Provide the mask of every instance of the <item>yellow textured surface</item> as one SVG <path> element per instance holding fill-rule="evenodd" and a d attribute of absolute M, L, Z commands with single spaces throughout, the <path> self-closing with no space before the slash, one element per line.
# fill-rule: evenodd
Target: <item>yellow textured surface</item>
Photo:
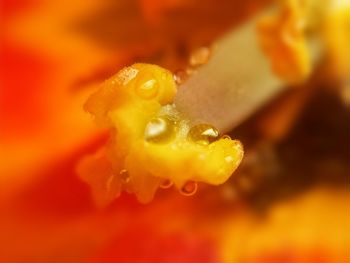
<path fill-rule="evenodd" d="M 224 183 L 231 175 L 240 163 L 243 156 L 243 147 L 239 141 L 224 137 L 205 143 L 201 140 L 197 142 L 189 138 L 188 133 L 193 126 L 186 118 L 176 111 L 175 106 L 171 104 L 175 96 L 177 88 L 170 72 L 155 65 L 135 64 L 130 67 L 126 67 L 108 81 L 94 94 L 90 97 L 85 106 L 87 111 L 93 114 L 100 125 L 107 126 L 111 131 L 111 138 L 108 146 L 94 156 L 86 157 L 79 167 L 82 178 L 91 185 L 97 203 L 102 204 L 107 203 L 117 197 L 122 190 L 135 194 L 140 202 L 150 202 L 160 184 L 166 180 L 172 181 L 177 188 L 181 189 L 189 182 L 202 182 L 216 185 Z M 158 127 L 165 128 L 159 133 Z M 156 125 L 156 130 L 152 130 L 152 125 Z"/>

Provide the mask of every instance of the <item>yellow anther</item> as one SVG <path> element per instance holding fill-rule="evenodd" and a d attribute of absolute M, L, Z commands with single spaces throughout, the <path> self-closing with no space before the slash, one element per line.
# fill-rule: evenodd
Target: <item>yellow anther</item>
<path fill-rule="evenodd" d="M 219 138 L 219 132 L 212 126 L 208 124 L 201 124 L 191 127 L 190 121 L 180 114 L 172 104 L 176 93 L 176 85 L 172 75 L 169 71 L 154 65 L 136 64 L 122 70 L 115 76 L 105 82 L 101 89 L 91 96 L 84 107 L 97 118 L 98 122 L 108 127 L 113 131 L 104 156 L 86 158 L 80 167 L 81 177 L 91 185 L 95 198 L 99 204 L 107 203 L 120 194 L 123 189 L 136 195 L 140 202 L 147 202 L 151 201 L 158 187 L 167 188 L 173 185 L 184 195 L 193 195 L 197 189 L 197 181 L 216 185 L 224 183 L 231 175 L 240 163 L 243 155 L 243 149 L 240 143 L 227 138 Z M 120 173 L 111 180 L 110 174 Z M 100 187 L 106 184 L 110 187 Z"/>

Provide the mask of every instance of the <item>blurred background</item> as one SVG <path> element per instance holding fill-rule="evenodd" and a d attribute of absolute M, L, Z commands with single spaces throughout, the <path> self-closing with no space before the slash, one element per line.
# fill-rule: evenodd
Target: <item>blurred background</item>
<path fill-rule="evenodd" d="M 139 204 L 133 195 L 124 194 L 105 209 L 97 208 L 92 200 L 89 187 L 79 179 L 76 173 L 76 165 L 85 154 L 95 152 L 107 139 L 107 134 L 96 127 L 91 117 L 82 108 L 89 94 L 103 81 L 125 66 L 137 62 L 155 63 L 173 71 L 185 68 L 192 50 L 211 43 L 228 31 L 237 27 L 273 1 L 203 0 L 105 0 L 95 1 L 73 0 L 1 0 L 0 85 L 0 262 L 231 262 L 254 263 L 350 263 L 350 68 L 350 1 L 314 1 L 318 7 L 329 6 L 329 14 L 322 28 L 327 49 L 320 65 L 305 83 L 289 89 L 254 115 L 232 132 L 232 137 L 240 139 L 246 148 L 245 159 L 235 175 L 225 184 L 217 187 L 200 186 L 197 194 L 191 197 L 180 196 L 175 190 L 159 190 L 153 203 L 145 205 Z"/>

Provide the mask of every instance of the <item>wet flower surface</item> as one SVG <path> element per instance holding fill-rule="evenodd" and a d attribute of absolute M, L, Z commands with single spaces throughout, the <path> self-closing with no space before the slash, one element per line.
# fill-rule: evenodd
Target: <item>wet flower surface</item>
<path fill-rule="evenodd" d="M 173 103 L 177 88 L 172 74 L 163 68 L 149 64 L 135 64 L 123 69 L 110 79 L 106 81 L 100 89 L 90 96 L 84 107 L 96 117 L 96 122 L 107 127 L 111 130 L 110 140 L 105 149 L 99 151 L 96 155 L 87 157 L 81 162 L 78 169 L 82 179 L 91 186 L 96 202 L 101 205 L 108 203 L 120 195 L 122 190 L 135 194 L 140 202 L 146 203 L 152 200 L 155 192 L 164 180 L 170 181 L 185 195 L 195 194 L 198 181 L 216 185 L 224 183 L 237 168 L 243 158 L 243 147 L 241 143 L 228 137 L 220 138 L 217 129 L 207 124 L 194 124 L 178 111 Z"/>
<path fill-rule="evenodd" d="M 134 196 L 124 192 L 106 207 L 98 207 L 88 185 L 78 176 L 77 167 L 85 155 L 101 154 L 101 147 L 108 142 L 108 131 L 96 126 L 93 119 L 83 109 L 84 103 L 100 84 L 125 66 L 139 61 L 157 64 L 172 71 L 184 68 L 191 50 L 205 45 L 258 10 L 265 2 L 224 1 L 219 7 L 215 1 L 89 1 L 4 0 L 2 4 L 1 64 L 0 114 L 0 262 L 241 262 L 245 263 L 306 262 L 349 262 L 349 170 L 349 113 L 337 95 L 338 82 L 329 82 L 321 71 L 321 81 L 313 80 L 301 89 L 292 91 L 290 96 L 277 98 L 276 103 L 254 116 L 231 134 L 231 138 L 238 138 L 245 145 L 246 155 L 235 175 L 224 184 L 217 186 L 193 185 L 191 180 L 182 190 L 190 193 L 196 188 L 196 195 L 184 196 L 168 186 L 170 182 L 161 182 L 165 189 L 159 189 L 151 203 L 141 205 Z M 205 133 L 207 127 L 200 127 L 191 135 L 193 139 L 205 142 L 215 136 L 215 130 Z M 146 97 L 154 95 L 151 88 L 154 83 L 147 83 L 139 94 Z M 346 69 L 346 60 L 339 62 L 340 55 L 334 51 L 341 72 Z M 122 173 L 125 182 L 129 181 L 127 173 Z M 147 133 L 149 140 L 154 140 L 153 134 Z"/>

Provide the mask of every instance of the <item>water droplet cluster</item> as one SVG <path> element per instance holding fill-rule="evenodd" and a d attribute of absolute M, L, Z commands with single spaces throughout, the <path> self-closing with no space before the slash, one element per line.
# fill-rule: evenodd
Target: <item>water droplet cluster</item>
<path fill-rule="evenodd" d="M 170 188 L 174 185 L 182 195 L 190 196 L 196 193 L 199 183 L 206 183 L 216 185 L 224 183 L 231 175 L 241 161 L 243 154 L 243 149 L 241 145 L 228 137 L 220 137 L 219 131 L 210 124 L 202 123 L 194 123 L 189 120 L 178 111 L 173 103 L 176 92 L 176 84 L 182 82 L 184 78 L 178 74 L 176 83 L 171 73 L 155 65 L 136 64 L 123 70 L 105 83 L 103 87 L 92 96 L 86 104 L 86 109 L 95 116 L 98 121 L 112 130 L 111 139 L 105 148 L 105 154 L 103 158 L 90 158 L 90 163 L 86 162 L 86 174 L 81 176 L 93 187 L 93 192 L 100 203 L 109 202 L 115 198 L 123 191 L 135 194 L 140 202 L 146 203 L 151 201 L 158 188 Z M 205 62 L 204 56 L 206 51 L 202 50 L 197 54 L 193 54 L 191 68 L 186 69 L 186 75 L 192 74 L 196 67 Z"/>

